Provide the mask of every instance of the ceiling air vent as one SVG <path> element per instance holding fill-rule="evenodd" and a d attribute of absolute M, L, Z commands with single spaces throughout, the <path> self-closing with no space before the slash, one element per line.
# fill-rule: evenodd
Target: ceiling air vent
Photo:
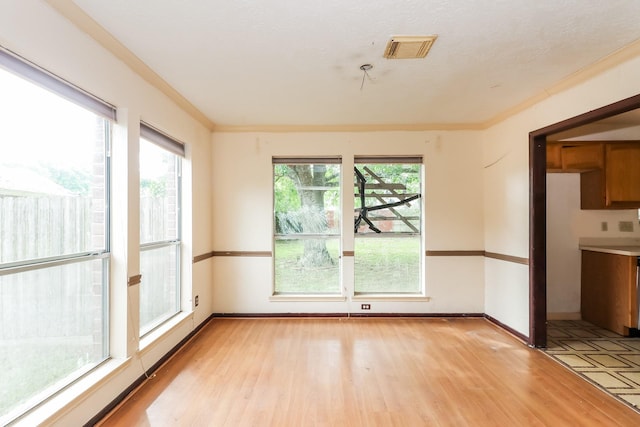
<path fill-rule="evenodd" d="M 391 59 L 409 59 L 424 58 L 426 56 L 437 37 L 436 35 L 429 36 L 393 36 L 387 45 L 385 52 L 384 57 Z"/>

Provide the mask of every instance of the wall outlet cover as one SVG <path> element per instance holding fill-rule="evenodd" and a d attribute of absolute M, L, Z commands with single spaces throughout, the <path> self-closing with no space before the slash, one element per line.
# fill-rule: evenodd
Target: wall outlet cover
<path fill-rule="evenodd" d="M 633 232 L 633 221 L 620 221 L 619 224 L 619 231 L 624 232 Z"/>

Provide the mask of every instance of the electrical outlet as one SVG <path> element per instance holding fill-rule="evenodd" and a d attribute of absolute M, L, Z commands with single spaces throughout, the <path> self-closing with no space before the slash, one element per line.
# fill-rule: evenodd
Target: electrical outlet
<path fill-rule="evenodd" d="M 195 308 L 196 307 L 199 305 L 199 297 L 197 294 L 194 299 Z"/>
<path fill-rule="evenodd" d="M 371 305 L 369 304 L 361 304 L 361 309 L 364 310 L 369 310 L 371 309 Z"/>
<path fill-rule="evenodd" d="M 604 221 L 602 222 L 601 223 L 601 231 L 605 232 L 608 231 L 608 222 Z"/>
<path fill-rule="evenodd" d="M 631 221 L 620 221 L 619 224 L 619 231 L 624 232 L 633 232 L 633 222 Z"/>

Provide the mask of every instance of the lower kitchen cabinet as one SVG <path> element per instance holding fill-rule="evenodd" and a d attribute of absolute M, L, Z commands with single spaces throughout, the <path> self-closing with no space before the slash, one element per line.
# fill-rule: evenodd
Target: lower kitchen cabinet
<path fill-rule="evenodd" d="M 638 309 L 636 283 L 636 277 L 637 257 L 582 250 L 581 309 L 582 319 L 601 327 L 625 336 L 629 335 L 631 329 L 638 329 Z"/>

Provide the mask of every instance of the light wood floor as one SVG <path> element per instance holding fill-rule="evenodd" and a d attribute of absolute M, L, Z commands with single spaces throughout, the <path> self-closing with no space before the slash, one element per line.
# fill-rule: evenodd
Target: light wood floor
<path fill-rule="evenodd" d="M 484 319 L 388 319 L 353 318 L 349 319 L 214 319 L 185 347 L 119 408 L 103 421 L 103 426 L 559 426 L 640 426 L 640 414 L 591 385 L 540 351 L 531 349 Z"/>

